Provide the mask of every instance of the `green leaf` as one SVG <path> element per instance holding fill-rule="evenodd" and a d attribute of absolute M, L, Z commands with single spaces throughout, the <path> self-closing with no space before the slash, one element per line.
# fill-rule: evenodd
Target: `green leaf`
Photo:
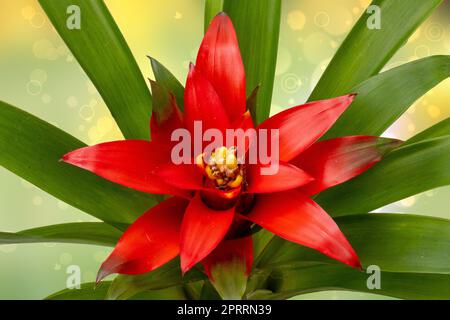
<path fill-rule="evenodd" d="M 255 262 L 254 265 L 257 265 L 258 257 L 264 253 L 264 251 L 274 236 L 274 234 L 264 229 L 260 229 L 260 230 L 253 234 L 253 251 L 255 259 L 254 258 Z"/>
<path fill-rule="evenodd" d="M 188 300 L 198 300 L 200 299 L 204 284 L 204 281 L 199 281 L 195 282 L 191 282 L 183 284 L 184 291 L 186 296 Z"/>
<path fill-rule="evenodd" d="M 344 41 L 328 66 L 316 87 L 308 100 L 319 100 L 347 94 L 357 85 L 378 73 L 420 25 L 434 10 L 443 0 L 406 0 L 402 1 L 394 0 L 375 0 L 371 4 L 380 7 L 381 19 L 381 29 L 369 29 L 367 24 L 368 20 L 374 13 L 364 13 Z M 407 19 L 399 18 L 400 17 L 407 17 Z"/>
<path fill-rule="evenodd" d="M 205 279 L 205 275 L 196 269 L 193 269 L 183 277 L 182 276 L 179 259 L 177 258 L 151 272 L 139 275 L 120 275 L 115 278 L 108 291 L 107 299 L 119 300 L 128 299 L 137 294 L 145 291 L 161 289 L 173 286 L 181 285 L 185 283 L 192 283 L 200 280 Z"/>
<path fill-rule="evenodd" d="M 106 299 L 106 294 L 112 282 L 103 282 L 94 289 L 95 284 L 94 282 L 81 284 L 81 289 L 66 289 L 53 294 L 46 298 L 46 300 L 102 300 Z M 153 290 L 140 293 L 130 298 L 134 300 L 165 300 L 169 299 L 178 300 L 182 300 L 186 299 L 182 287 L 178 286 L 157 290 Z"/>
<path fill-rule="evenodd" d="M 432 88 L 450 76 L 450 56 L 433 56 L 408 63 L 375 76 L 365 81 L 350 91 L 358 93 L 354 101 L 323 138 L 324 139 L 341 136 L 354 135 L 372 135 L 379 136 L 407 110 L 410 105 Z"/>
<path fill-rule="evenodd" d="M 249 294 L 249 298 L 259 298 L 278 299 L 291 297 L 303 293 L 332 289 L 354 290 L 388 295 L 401 298 L 433 298 L 440 299 L 448 296 L 448 291 L 450 268 L 450 221 L 438 218 L 401 214 L 363 214 L 354 216 L 340 217 L 335 219 L 341 229 L 355 249 L 365 268 L 373 264 L 381 268 L 381 290 L 369 290 L 366 285 L 368 274 L 353 270 L 313 250 L 276 237 L 272 239 L 261 255 L 259 262 L 255 262 L 256 266 L 255 274 L 263 275 L 262 279 L 274 293 L 266 290 L 258 290 Z M 270 274 L 272 267 L 275 271 Z"/>
<path fill-rule="evenodd" d="M 210 23 L 215 16 L 222 11 L 223 11 L 223 4 L 224 0 L 205 0 L 204 24 L 204 31 L 206 32 L 207 29 Z"/>
<path fill-rule="evenodd" d="M 211 273 L 213 281 L 210 281 L 223 300 L 241 300 L 246 290 L 248 276 L 246 273 L 246 260 L 237 258 L 213 265 L 211 269 Z"/>
<path fill-rule="evenodd" d="M 260 87 L 258 86 L 253 89 L 253 90 L 247 98 L 246 103 L 246 107 L 247 109 L 250 113 L 252 117 L 254 123 L 257 123 L 257 108 L 258 94 Z"/>
<path fill-rule="evenodd" d="M 258 124 L 269 116 L 270 110 L 273 87 L 277 54 L 281 9 L 281 0 L 224 0 L 224 10 L 230 17 L 236 30 L 246 73 L 247 96 L 256 87 L 260 84 L 256 116 Z"/>
<path fill-rule="evenodd" d="M 123 229 L 157 202 L 151 195 L 138 192 L 107 181 L 91 173 L 59 161 L 63 155 L 68 152 L 85 146 L 82 142 L 57 128 L 21 110 L 0 101 L 0 165 L 61 200 L 103 221 Z"/>
<path fill-rule="evenodd" d="M 81 284 L 80 289 L 65 289 L 55 293 L 45 298 L 47 300 L 103 300 L 110 285 L 110 282 L 105 281 L 100 284 L 94 290 L 95 284 L 94 282 Z"/>
<path fill-rule="evenodd" d="M 53 25 L 96 87 L 107 105 L 125 137 L 129 139 L 149 139 L 149 127 L 148 123 L 151 113 L 151 96 L 142 75 L 124 38 L 110 13 L 102 0 L 92 0 L 88 1 L 78 0 L 39 0 L 40 4 L 46 13 Z M 81 29 L 69 29 L 67 25 L 69 17 L 74 13 L 67 8 L 74 5 L 80 8 Z"/>
<path fill-rule="evenodd" d="M 172 109 L 172 103 L 174 103 L 173 99 L 174 99 L 170 92 L 166 90 L 166 88 L 160 85 L 156 81 L 150 80 L 151 87 L 153 96 L 153 114 L 152 116 L 156 118 L 157 123 L 161 123 L 165 121 L 171 115 Z"/>
<path fill-rule="evenodd" d="M 357 253 L 365 269 L 371 265 L 378 265 L 383 271 L 394 272 L 450 274 L 450 220 L 431 217 L 405 214 L 365 214 L 335 218 L 337 223 Z M 313 250 L 276 237 L 270 242 L 259 262 L 257 268 L 291 268 L 306 262 L 336 264 L 340 265 L 340 263 Z"/>
<path fill-rule="evenodd" d="M 219 294 L 213 286 L 210 281 L 205 281 L 207 282 L 204 282 L 200 296 L 200 300 L 221 300 L 221 298 Z"/>
<path fill-rule="evenodd" d="M 450 299 L 450 275 L 437 274 L 381 272 L 380 279 L 380 289 L 368 289 L 367 282 L 372 283 L 368 279 L 371 275 L 348 267 L 329 265 L 315 265 L 299 267 L 294 269 L 285 269 L 277 270 L 272 274 L 268 281 L 268 287 L 273 292 L 267 291 L 255 292 L 249 299 L 286 299 L 300 294 L 328 290 L 345 290 L 358 291 L 390 296 L 405 299 Z"/>
<path fill-rule="evenodd" d="M 399 200 L 431 189 L 450 184 L 450 136 L 444 136 L 400 147 L 386 155 L 384 159 L 372 168 L 357 177 L 346 182 L 326 190 L 318 195 L 315 199 L 330 215 L 335 216 L 349 215 L 364 212 L 368 212 Z"/>
<path fill-rule="evenodd" d="M 0 232 L 0 244 L 30 243 L 43 242 L 79 243 L 82 244 L 101 245 L 106 246 L 115 246 L 122 233 L 117 229 L 104 223 L 90 222 L 84 222 L 80 223 L 70 223 L 54 225 L 30 229 L 14 233 Z"/>
<path fill-rule="evenodd" d="M 443 136 L 448 135 L 450 135 L 450 118 L 448 118 L 427 129 L 417 134 L 411 138 L 406 141 L 404 145 L 411 144 L 425 140 Z"/>
<path fill-rule="evenodd" d="M 184 87 L 172 73 L 159 62 L 155 58 L 149 57 L 156 82 L 165 89 L 165 90 L 174 94 L 176 98 L 178 106 L 182 112 L 184 109 Z"/>

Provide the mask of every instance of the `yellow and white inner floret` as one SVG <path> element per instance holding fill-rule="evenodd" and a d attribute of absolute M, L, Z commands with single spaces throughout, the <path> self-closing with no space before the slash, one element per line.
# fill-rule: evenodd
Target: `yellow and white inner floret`
<path fill-rule="evenodd" d="M 207 157 L 203 153 L 196 157 L 196 164 L 203 169 L 207 177 L 215 182 L 215 185 L 218 189 L 225 190 L 241 186 L 243 179 L 243 171 L 241 166 L 238 162 L 236 148 L 232 147 L 228 148 L 224 146 L 215 149 L 209 157 Z"/>

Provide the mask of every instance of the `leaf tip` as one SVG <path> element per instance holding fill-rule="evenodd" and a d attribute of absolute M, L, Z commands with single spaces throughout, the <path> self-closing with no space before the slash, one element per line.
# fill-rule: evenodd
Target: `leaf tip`
<path fill-rule="evenodd" d="M 356 254 L 357 253 L 353 252 L 353 255 L 350 261 L 346 262 L 346 264 L 355 269 L 360 270 L 358 271 L 363 271 L 363 268 L 359 258 Z"/>
<path fill-rule="evenodd" d="M 71 152 L 64 154 L 58 161 L 58 162 L 62 162 L 69 163 L 70 162 L 70 158 Z"/>
<path fill-rule="evenodd" d="M 404 142 L 404 141 L 396 139 L 390 139 L 386 138 L 385 140 L 381 140 L 381 142 L 378 146 L 377 145 L 379 154 L 383 157 L 395 149 L 401 146 Z"/>
<path fill-rule="evenodd" d="M 355 92 L 348 95 L 348 96 L 352 101 L 356 98 L 354 97 L 357 97 L 358 93 Z"/>
<path fill-rule="evenodd" d="M 111 274 L 111 272 L 107 270 L 100 268 L 97 274 L 95 283 L 94 288 L 95 289 L 100 285 L 101 281 L 109 275 Z"/>
<path fill-rule="evenodd" d="M 151 66 L 153 70 L 158 66 L 158 61 L 154 58 L 149 55 L 147 55 L 147 57 L 150 61 Z"/>

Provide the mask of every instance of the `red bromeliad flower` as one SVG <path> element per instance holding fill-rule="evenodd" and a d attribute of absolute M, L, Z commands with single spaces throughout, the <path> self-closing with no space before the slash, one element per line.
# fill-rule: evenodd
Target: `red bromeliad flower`
<path fill-rule="evenodd" d="M 248 164 L 238 162 L 235 146 L 224 146 L 216 149 L 206 157 L 203 151 L 193 155 L 193 164 L 175 165 L 170 158 L 175 144 L 170 137 L 176 128 L 185 128 L 194 134 L 194 121 L 201 121 L 204 130 L 214 128 L 223 132 L 227 129 L 255 128 L 246 107 L 246 85 L 244 69 L 235 32 L 230 19 L 224 14 L 219 14 L 212 22 L 201 44 L 195 66 L 191 65 L 187 80 L 184 99 L 185 109 L 183 114 L 179 109 L 172 95 L 164 108 L 154 111 L 151 121 L 152 141 L 129 140 L 104 143 L 70 152 L 63 157 L 64 161 L 92 172 L 106 179 L 140 191 L 156 194 L 167 194 L 172 196 L 145 213 L 131 225 L 118 242 L 114 250 L 100 268 L 97 281 L 112 273 L 139 274 L 151 271 L 180 255 L 182 273 L 186 272 L 200 261 L 213 283 L 220 274 L 217 268 L 231 262 L 237 264 L 245 274 L 249 274 L 253 261 L 251 226 L 256 224 L 285 239 L 312 248 L 351 267 L 362 268 L 355 252 L 332 218 L 309 197 L 350 179 L 370 168 L 381 159 L 382 155 L 397 143 L 392 140 L 366 136 L 343 137 L 317 142 L 352 102 L 354 94 L 310 103 L 291 108 L 272 117 L 258 125 L 256 129 L 279 129 L 279 171 L 273 175 L 261 175 L 262 163 Z"/>

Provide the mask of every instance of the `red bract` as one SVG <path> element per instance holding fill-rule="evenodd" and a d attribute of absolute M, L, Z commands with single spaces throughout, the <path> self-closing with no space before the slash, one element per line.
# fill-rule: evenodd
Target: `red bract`
<path fill-rule="evenodd" d="M 229 128 L 254 128 L 245 104 L 246 100 L 245 74 L 236 36 L 230 18 L 220 13 L 213 21 L 202 42 L 195 66 L 191 64 L 185 90 L 185 111 L 181 113 L 173 97 L 169 97 L 167 105 L 152 116 L 151 125 L 152 141 L 115 141 L 73 151 L 63 157 L 64 161 L 92 172 L 108 180 L 145 192 L 172 195 L 169 199 L 150 209 L 128 228 L 107 260 L 102 264 L 97 281 L 112 273 L 137 274 L 152 271 L 180 254 L 182 273 L 186 272 L 198 263 L 202 261 L 206 272 L 214 282 L 214 268 L 229 261 L 240 263 L 246 275 L 250 272 L 253 259 L 250 227 L 256 224 L 285 239 L 317 250 L 352 267 L 360 268 L 361 264 L 354 250 L 331 217 L 309 197 L 325 189 L 348 180 L 368 169 L 381 159 L 382 155 L 398 143 L 393 140 L 364 136 L 345 137 L 317 142 L 353 101 L 353 94 L 293 107 L 270 118 L 255 129 L 279 129 L 279 171 L 273 175 L 261 175 L 262 164 L 238 164 L 234 148 L 228 146 L 215 149 L 208 161 L 204 160 L 203 153 L 192 155 L 197 163 L 176 165 L 171 160 L 171 151 L 175 143 L 170 141 L 172 130 L 183 127 L 193 133 L 195 121 L 202 121 L 203 130 L 214 128 L 223 132 Z"/>

